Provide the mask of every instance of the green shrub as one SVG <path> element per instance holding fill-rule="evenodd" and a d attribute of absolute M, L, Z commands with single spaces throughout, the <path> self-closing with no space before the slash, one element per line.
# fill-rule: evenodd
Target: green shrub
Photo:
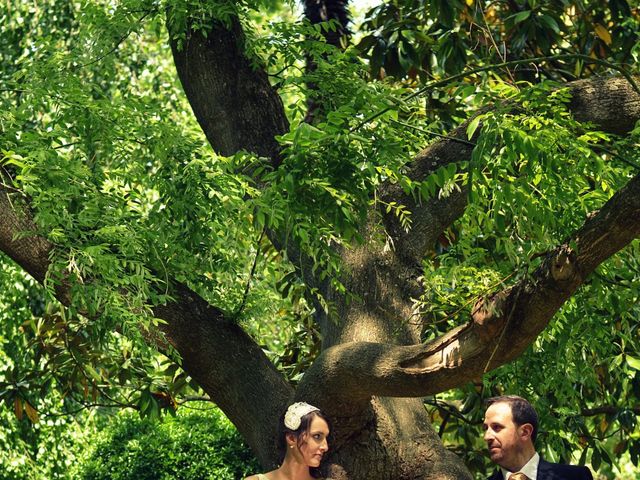
<path fill-rule="evenodd" d="M 82 480 L 212 480 L 237 479 L 259 470 L 257 462 L 244 443 L 234 427 L 217 408 L 204 411 L 181 413 L 175 418 L 169 416 L 162 422 L 139 418 L 132 414 L 123 414 L 115 417 L 97 437 L 84 458 L 80 463 L 73 477 Z"/>

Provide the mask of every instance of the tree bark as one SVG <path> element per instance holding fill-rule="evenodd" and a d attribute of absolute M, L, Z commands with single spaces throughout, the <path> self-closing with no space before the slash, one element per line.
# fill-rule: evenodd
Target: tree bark
<path fill-rule="evenodd" d="M 269 82 L 266 73 L 256 63 L 258 59 L 250 59 L 245 55 L 243 34 L 238 19 L 232 19 L 230 30 L 221 24 L 215 24 L 206 37 L 200 32 L 190 32 L 181 48 L 175 42 L 171 44 L 175 65 L 185 92 L 196 117 L 213 149 L 222 155 L 229 156 L 243 150 L 271 160 L 276 166 L 279 162 L 280 148 L 275 136 L 288 132 L 288 124 L 281 99 Z"/>

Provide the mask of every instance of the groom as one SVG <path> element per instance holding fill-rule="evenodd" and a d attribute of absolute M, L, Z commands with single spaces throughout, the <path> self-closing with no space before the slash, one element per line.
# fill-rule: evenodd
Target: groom
<path fill-rule="evenodd" d="M 538 416 L 532 405 L 526 400 L 520 397 L 508 395 L 492 398 L 488 400 L 483 426 L 485 431 L 484 437 L 490 453 L 490 459 L 500 467 L 488 480 L 593 480 L 592 475 L 589 468 L 551 463 L 543 460 L 535 450 L 534 443 L 538 426 Z"/>

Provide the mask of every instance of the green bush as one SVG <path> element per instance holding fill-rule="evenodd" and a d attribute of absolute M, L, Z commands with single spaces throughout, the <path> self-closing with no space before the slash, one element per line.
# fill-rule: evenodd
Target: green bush
<path fill-rule="evenodd" d="M 118 415 L 97 437 L 84 458 L 79 464 L 73 477 L 82 480 L 202 480 L 208 479 L 217 480 L 244 478 L 247 474 L 260 470 L 257 462 L 244 443 L 234 427 L 217 408 L 204 411 L 181 413 L 175 418 L 169 416 L 162 422 L 139 418 L 132 414 Z"/>

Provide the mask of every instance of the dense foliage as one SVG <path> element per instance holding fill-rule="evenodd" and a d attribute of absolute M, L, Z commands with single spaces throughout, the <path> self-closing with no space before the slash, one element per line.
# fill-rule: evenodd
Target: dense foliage
<path fill-rule="evenodd" d="M 31 351 L 34 337 L 31 332 L 42 319 L 44 304 L 42 293 L 34 281 L 4 258 L 0 275 L 3 288 L 0 298 L 0 321 L 3 327 L 0 336 L 0 380 L 3 386 L 0 396 L 5 406 L 0 413 L 0 477 L 4 480 L 39 480 L 43 478 L 68 478 L 68 471 L 83 448 L 84 436 L 92 432 L 92 423 L 82 416 L 58 415 L 58 406 L 62 399 L 57 391 L 39 398 L 50 386 L 60 387 L 53 376 L 48 377 L 48 382 L 39 385 L 37 370 L 46 367 L 40 356 Z"/>
<path fill-rule="evenodd" d="M 361 228 L 372 206 L 395 214 L 404 230 L 412 228 L 410 209 L 375 196 L 383 182 L 396 182 L 419 203 L 465 189 L 469 203 L 464 215 L 448 229 L 422 263 L 423 295 L 415 300 L 425 342 L 465 322 L 477 298 L 524 278 L 540 264 L 542 254 L 565 239 L 639 170 L 640 129 L 621 139 L 574 120 L 567 111 L 571 96 L 561 82 L 598 75 L 638 73 L 640 14 L 628 1 L 451 1 L 393 0 L 372 9 L 353 37 L 355 46 L 343 50 L 326 44 L 324 34 L 338 29 L 334 21 L 320 26 L 298 21 L 288 3 L 187 0 L 44 1 L 0 5 L 0 159 L 3 187 L 15 193 L 12 202 L 33 212 L 39 234 L 55 246 L 44 288 L 27 279 L 9 259 L 1 257 L 0 396 L 9 433 L 0 433 L 0 457 L 17 479 L 28 466 L 14 464 L 11 451 L 45 445 L 56 432 L 47 415 L 76 412 L 95 406 L 128 407 L 155 418 L 174 411 L 181 398 L 201 392 L 180 366 L 179 354 L 158 339 L 153 307 L 171 301 L 171 282 L 183 282 L 253 334 L 293 384 L 319 351 L 319 337 L 311 318 L 313 308 L 331 310 L 331 301 L 306 284 L 265 234 L 268 229 L 283 232 L 313 261 L 319 277 L 344 294 L 337 251 L 362 242 Z M 463 455 L 472 471 L 487 469 L 480 432 L 483 399 L 502 392 L 521 392 L 531 398 L 543 414 L 542 447 L 548 458 L 590 463 L 596 470 L 623 455 L 639 466 L 640 360 L 640 247 L 638 242 L 603 264 L 520 359 L 461 389 L 427 399 L 426 405 L 446 444 Z M 187 27 L 206 32 L 213 22 L 229 22 L 238 15 L 246 33 L 245 50 L 256 65 L 267 69 L 285 104 L 291 129 L 279 138 L 283 164 L 275 170 L 249 151 L 225 157 L 213 152 L 194 118 L 174 72 L 169 43 L 184 48 Z M 223 438 L 197 427 L 204 417 L 170 420 L 158 427 L 128 416 L 105 434 L 82 478 L 125 478 L 141 469 L 152 478 L 231 478 L 252 465 L 244 452 L 224 449 Z M 471 161 L 442 167 L 420 183 L 405 175 L 410 158 L 485 106 L 495 106 L 469 122 L 467 139 L 475 148 Z M 71 283 L 72 301 L 64 307 L 54 299 L 56 286 Z M 304 122 L 308 97 L 322 106 L 322 114 L 311 123 Z M 188 468 L 182 467 L 195 449 L 211 454 Z M 310 57 L 317 66 L 311 73 L 303 68 Z"/>
<path fill-rule="evenodd" d="M 195 480 L 203 479 L 218 480 L 233 480 L 244 477 L 260 468 L 235 429 L 219 410 L 201 405 L 198 410 L 182 411 L 176 418 L 171 417 L 160 423 L 130 415 L 118 415 L 91 439 L 91 443 L 84 456 L 72 471 L 71 478 L 82 480 L 155 480 L 168 479 Z"/>

